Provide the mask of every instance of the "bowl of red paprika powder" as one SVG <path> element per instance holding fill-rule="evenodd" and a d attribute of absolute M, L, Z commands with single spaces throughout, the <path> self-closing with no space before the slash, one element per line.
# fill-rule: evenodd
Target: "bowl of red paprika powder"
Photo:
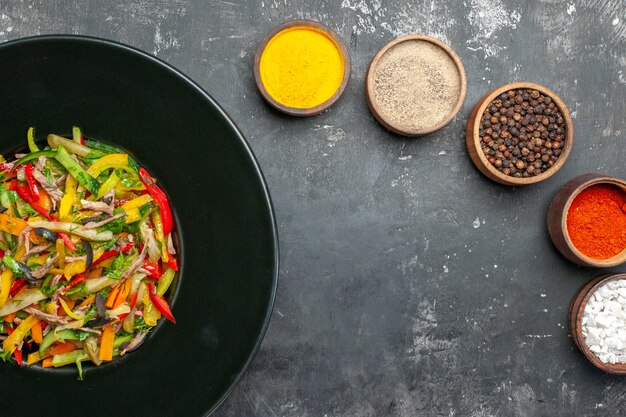
<path fill-rule="evenodd" d="M 548 212 L 547 220 L 549 233 L 557 249 L 569 260 L 582 266 L 599 267 L 612 267 L 626 262 L 626 181 L 621 179 L 598 173 L 590 173 L 573 178 L 560 189 L 552 200 Z"/>

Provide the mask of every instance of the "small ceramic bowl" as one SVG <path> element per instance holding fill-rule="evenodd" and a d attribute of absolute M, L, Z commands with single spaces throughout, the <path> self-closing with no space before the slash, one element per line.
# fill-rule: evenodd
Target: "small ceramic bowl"
<path fill-rule="evenodd" d="M 514 82 L 494 89 L 485 94 L 476 104 L 469 116 L 466 129 L 466 144 L 470 157 L 477 168 L 490 179 L 501 184 L 517 186 L 528 185 L 542 181 L 554 175 L 563 165 L 567 159 L 572 148 L 574 135 L 572 118 L 564 102 L 551 90 L 543 86 L 529 82 Z M 562 114 L 565 122 L 565 139 L 562 152 L 553 167 L 538 175 L 530 177 L 515 177 L 503 174 L 490 164 L 480 145 L 481 141 L 479 134 L 481 120 L 485 110 L 493 100 L 503 93 L 517 89 L 531 89 L 536 90 L 552 99 Z"/>
<path fill-rule="evenodd" d="M 262 41 L 257 50 L 254 61 L 254 75 L 256 84 L 258 89 L 261 94 L 269 104 L 281 112 L 294 116 L 299 116 L 303 117 L 317 115 L 332 106 L 342 95 L 349 81 L 351 70 L 351 60 L 350 55 L 344 41 L 340 38 L 338 34 L 328 27 L 316 21 L 303 19 L 299 19 L 286 22 L 278 26 L 268 33 Z M 344 66 L 344 73 L 340 85 L 332 96 L 322 103 L 316 106 L 307 108 L 300 108 L 292 107 L 282 104 L 269 94 L 262 80 L 260 68 L 262 55 L 269 42 L 280 33 L 287 30 L 300 27 L 309 28 L 324 35 L 333 42 L 343 58 Z"/>
<path fill-rule="evenodd" d="M 450 46 L 439 40 L 430 36 L 419 34 L 412 34 L 398 37 L 387 44 L 375 55 L 370 64 L 365 79 L 365 92 L 368 105 L 372 113 L 378 121 L 382 125 L 392 132 L 409 137 L 416 137 L 426 135 L 440 129 L 446 125 L 457 115 L 463 104 L 465 98 L 467 86 L 467 82 L 465 70 L 461 60 L 454 50 Z M 395 124 L 385 116 L 374 98 L 374 70 L 385 53 L 401 43 L 411 41 L 423 41 L 431 43 L 445 52 L 452 60 L 459 74 L 460 80 L 460 90 L 455 104 L 452 110 L 443 121 L 434 126 L 417 130 L 409 130 Z"/>
<path fill-rule="evenodd" d="M 597 289 L 610 281 L 626 279 L 626 274 L 605 274 L 595 278 L 582 287 L 575 295 L 570 304 L 568 316 L 568 324 L 570 333 L 575 344 L 592 364 L 603 371 L 614 374 L 622 375 L 626 375 L 626 364 L 622 363 L 611 364 L 602 362 L 589 348 L 585 342 L 582 332 L 582 325 L 581 321 L 586 304 Z"/>
<path fill-rule="evenodd" d="M 554 197 L 548 209 L 547 222 L 549 233 L 556 247 L 565 258 L 579 265 L 591 267 L 612 267 L 621 264 L 626 261 L 626 249 L 621 252 L 617 255 L 611 258 L 602 260 L 588 257 L 579 251 L 574 245 L 569 236 L 567 229 L 567 215 L 572 202 L 579 193 L 590 186 L 597 184 L 610 184 L 619 187 L 626 191 L 626 181 L 613 177 L 598 173 L 592 173 L 579 176 L 572 179 L 561 188 Z"/>

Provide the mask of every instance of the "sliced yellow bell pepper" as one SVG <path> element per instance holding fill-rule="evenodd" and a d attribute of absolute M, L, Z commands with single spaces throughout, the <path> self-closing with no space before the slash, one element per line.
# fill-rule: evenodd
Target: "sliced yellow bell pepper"
<path fill-rule="evenodd" d="M 53 314 L 56 312 L 57 308 L 57 306 L 55 302 L 50 302 L 46 304 L 45 309 L 48 314 Z"/>
<path fill-rule="evenodd" d="M 63 197 L 60 202 L 59 215 L 61 219 L 66 219 L 69 215 L 76 201 L 77 188 L 78 184 L 75 178 L 69 173 L 66 180 L 65 193 Z"/>
<path fill-rule="evenodd" d="M 16 329 L 4 340 L 3 345 L 1 349 L 11 355 L 23 340 L 34 325 L 38 322 L 37 318 L 33 316 L 29 316 L 28 318 L 24 319 Z"/>
<path fill-rule="evenodd" d="M 134 208 L 138 208 L 152 201 L 153 200 L 151 196 L 149 194 L 145 194 L 136 198 L 125 203 L 121 206 L 124 210 L 128 211 L 130 209 Z"/>
<path fill-rule="evenodd" d="M 4 213 L 0 213 L 0 230 L 11 234 L 17 236 L 28 226 L 27 222 L 21 219 L 8 215 Z"/>
<path fill-rule="evenodd" d="M 115 170 L 113 170 L 113 171 L 107 180 L 103 183 L 102 184 L 96 197 L 98 197 L 95 199 L 100 199 L 103 197 L 112 189 L 118 184 L 121 179 L 117 174 Z"/>
<path fill-rule="evenodd" d="M 57 239 L 56 244 L 55 243 L 57 253 L 59 256 L 58 261 L 58 265 L 60 269 L 64 269 L 66 264 L 65 260 L 66 256 L 65 245 L 62 239 Z"/>
<path fill-rule="evenodd" d="M 13 283 L 13 274 L 11 270 L 7 269 L 0 275 L 0 307 L 4 306 L 8 300 L 10 294 L 10 290 Z M 25 248 L 21 246 L 16 253 L 15 259 L 21 259 L 25 252 Z"/>
<path fill-rule="evenodd" d="M 144 321 L 147 325 L 152 326 L 156 326 L 157 323 L 161 316 L 161 314 L 156 308 L 150 299 L 148 290 L 146 289 L 144 292 L 143 299 L 142 301 L 144 305 L 144 309 L 143 313 Z"/>
<path fill-rule="evenodd" d="M 10 289 L 13 283 L 12 281 L 13 275 L 11 271 L 7 269 L 1 274 L 0 279 L 0 307 L 3 307 L 6 303 L 9 297 Z"/>
<path fill-rule="evenodd" d="M 141 220 L 141 214 L 138 208 L 132 208 L 128 210 L 126 210 L 126 211 L 127 217 L 126 215 L 125 222 L 128 224 Z"/>
<path fill-rule="evenodd" d="M 86 262 L 81 260 L 77 261 L 76 261 L 66 264 L 66 265 L 63 271 L 63 275 L 68 279 L 75 275 L 83 273 L 86 269 Z"/>
<path fill-rule="evenodd" d="M 88 174 L 95 178 L 99 176 L 102 172 L 108 169 L 120 169 L 125 170 L 132 173 L 135 173 L 135 170 L 129 166 L 129 159 L 127 154 L 109 154 L 99 159 L 91 165 L 87 171 Z"/>
<path fill-rule="evenodd" d="M 98 264 L 98 267 L 102 269 L 103 268 L 107 268 L 111 266 L 115 259 L 114 257 L 107 259 Z"/>
<path fill-rule="evenodd" d="M 99 214 L 100 213 L 92 210 L 81 210 L 75 212 L 68 217 L 70 218 L 65 221 L 70 221 L 76 223 L 80 223 L 81 219 L 93 217 Z"/>
<path fill-rule="evenodd" d="M 167 250 L 167 242 L 165 241 L 165 237 L 163 231 L 163 226 L 162 219 L 158 210 L 154 210 L 151 217 L 154 225 L 155 238 L 160 242 L 161 252 L 161 257 L 163 262 L 167 263 L 169 259 L 169 254 Z"/>
<path fill-rule="evenodd" d="M 63 298 L 59 298 L 59 300 L 63 309 L 67 315 L 68 316 L 75 320 L 79 320 L 83 319 L 83 316 L 80 316 L 74 313 L 73 312 Z"/>
<path fill-rule="evenodd" d="M 100 247 L 96 249 L 93 254 L 93 262 L 96 262 L 104 253 L 104 249 L 101 247 Z"/>
<path fill-rule="evenodd" d="M 67 309 L 69 309 L 71 311 L 74 307 L 76 303 L 76 300 L 69 300 L 65 302 Z M 60 316 L 64 316 L 67 315 L 66 310 L 66 308 L 63 308 L 63 305 L 61 310 L 57 310 L 57 314 Z"/>
<path fill-rule="evenodd" d="M 13 257 L 15 258 L 13 259 L 22 259 L 26 252 L 26 250 L 25 245 L 21 245 L 23 246 L 20 246 Z"/>
<path fill-rule="evenodd" d="M 31 365 L 38 362 L 51 356 L 49 352 L 45 352 L 42 357 L 37 350 L 36 351 L 28 355 L 27 360 L 27 365 Z"/>
<path fill-rule="evenodd" d="M 28 264 L 33 263 L 39 265 L 43 265 L 48 258 L 49 255 L 47 254 L 41 254 L 43 255 L 34 256 L 30 257 L 28 262 L 30 263 Z"/>

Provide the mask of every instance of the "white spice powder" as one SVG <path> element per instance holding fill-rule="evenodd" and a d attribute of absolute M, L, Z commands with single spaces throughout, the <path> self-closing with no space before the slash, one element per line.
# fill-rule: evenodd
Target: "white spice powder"
<path fill-rule="evenodd" d="M 373 101 L 382 117 L 395 127 L 405 131 L 416 131 L 435 127 L 447 119 L 454 109 L 461 92 L 461 77 L 453 59 L 440 47 L 430 42 L 421 40 L 408 40 L 395 45 L 384 53 L 373 70 Z"/>
<path fill-rule="evenodd" d="M 590 351 L 594 353 L 602 362 L 611 364 L 620 363 L 626 363 L 626 279 L 610 281 L 597 289 L 589 299 L 584 309 L 581 322 L 581 329 L 584 340 Z"/>

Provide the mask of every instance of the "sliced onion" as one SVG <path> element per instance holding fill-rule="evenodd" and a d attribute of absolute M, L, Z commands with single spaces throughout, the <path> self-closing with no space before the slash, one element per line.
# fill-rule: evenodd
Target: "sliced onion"
<path fill-rule="evenodd" d="M 13 298 L 7 301 L 5 305 L 0 309 L 0 316 L 4 316 L 18 311 L 42 300 L 48 297 L 39 290 L 37 289 L 27 289 L 23 290 Z"/>

